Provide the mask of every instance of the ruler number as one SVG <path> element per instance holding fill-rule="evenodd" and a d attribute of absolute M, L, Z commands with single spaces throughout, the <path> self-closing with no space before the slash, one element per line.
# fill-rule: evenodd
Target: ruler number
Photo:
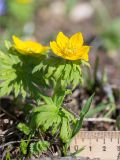
<path fill-rule="evenodd" d="M 89 159 L 93 159 L 93 157 L 95 157 L 94 159 L 97 160 L 99 159 L 104 160 L 108 159 L 109 160 L 120 160 L 120 131 L 81 131 L 73 141 L 73 142 L 70 147 L 71 152 L 79 151 L 79 150 L 81 147 L 81 145 L 85 146 L 85 148 L 83 152 L 81 152 L 81 156 L 85 156 L 87 157 L 89 153 Z M 113 153 L 114 151 L 114 155 Z"/>
<path fill-rule="evenodd" d="M 103 151 L 106 151 L 106 146 L 104 146 L 102 147 Z"/>
<path fill-rule="evenodd" d="M 74 148 L 75 151 L 78 151 L 79 147 L 78 145 L 75 145 Z"/>

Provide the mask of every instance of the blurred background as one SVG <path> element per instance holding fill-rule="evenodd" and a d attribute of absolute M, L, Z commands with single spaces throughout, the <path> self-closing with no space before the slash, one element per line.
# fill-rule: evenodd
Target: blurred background
<path fill-rule="evenodd" d="M 120 0 L 0 0 L 0 43 L 2 44 L 5 39 L 11 39 L 12 35 L 16 35 L 25 39 L 34 39 L 40 41 L 44 43 L 48 43 L 52 39 L 53 39 L 59 31 L 62 31 L 68 35 L 70 35 L 76 32 L 82 32 L 85 38 L 85 42 L 93 46 L 91 50 L 90 57 L 93 57 L 91 63 L 93 63 L 95 58 L 96 50 L 99 52 L 101 62 L 103 67 L 105 67 L 107 72 L 110 77 L 110 81 L 114 81 L 118 85 L 120 84 L 119 79 L 120 79 L 120 75 L 118 71 L 120 67 L 119 64 L 120 32 Z"/>
<path fill-rule="evenodd" d="M 93 106 L 93 110 L 90 111 L 88 117 L 105 117 L 117 119 L 115 118 L 117 117 L 119 121 L 120 107 L 120 44 L 120 0 L 0 0 L 0 48 L 4 41 L 5 40 L 11 40 L 12 35 L 16 35 L 24 39 L 32 39 L 48 45 L 50 40 L 54 39 L 59 31 L 63 32 L 69 36 L 77 32 L 82 32 L 84 36 L 85 43 L 92 46 L 90 54 L 90 59 L 91 69 L 89 70 L 86 69 L 84 73 L 85 81 L 83 88 L 76 88 L 72 96 L 73 100 L 69 106 L 73 107 L 76 112 L 79 111 L 83 102 L 84 98 L 89 97 L 95 90 L 96 94 L 95 101 Z M 102 130 L 107 130 L 109 127 L 104 125 L 104 129 Z M 117 126 L 113 125 L 112 129 Z"/>

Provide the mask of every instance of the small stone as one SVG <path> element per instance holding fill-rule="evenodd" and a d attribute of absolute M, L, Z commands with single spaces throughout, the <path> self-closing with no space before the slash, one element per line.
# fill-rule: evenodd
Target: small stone
<path fill-rule="evenodd" d="M 80 89 L 77 89 L 73 92 L 72 97 L 74 98 L 78 97 L 80 93 Z"/>
<path fill-rule="evenodd" d="M 52 14 L 53 12 L 53 15 L 62 16 L 64 13 L 64 3 L 60 1 L 56 1 L 52 3 L 51 4 L 49 8 L 49 10 Z"/>
<path fill-rule="evenodd" d="M 14 124 L 13 123 L 13 120 L 10 120 L 10 125 Z"/>
<path fill-rule="evenodd" d="M 79 22 L 91 17 L 93 15 L 94 11 L 93 7 L 88 3 L 86 1 L 85 3 L 81 3 L 76 5 L 71 11 L 69 17 L 71 21 L 75 22 Z"/>
<path fill-rule="evenodd" d="M 2 121 L 6 124 L 8 124 L 9 123 L 9 119 L 5 119 Z"/>

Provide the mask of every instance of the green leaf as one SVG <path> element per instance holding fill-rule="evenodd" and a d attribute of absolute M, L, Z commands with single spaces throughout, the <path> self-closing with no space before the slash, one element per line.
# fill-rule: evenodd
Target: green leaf
<path fill-rule="evenodd" d="M 86 66 L 90 68 L 90 66 L 89 62 L 82 60 L 81 59 L 81 64 Z"/>
<path fill-rule="evenodd" d="M 120 131 L 120 116 L 118 116 L 116 121 L 116 125 L 119 131 Z"/>
<path fill-rule="evenodd" d="M 55 122 L 57 116 L 59 116 L 58 112 L 59 112 L 58 108 L 54 106 L 50 105 L 52 106 L 48 105 L 44 105 L 40 107 L 37 109 L 37 113 L 35 110 L 35 114 L 32 116 L 32 120 L 31 123 L 32 121 L 32 126 L 37 126 L 35 127 L 43 126 L 43 127 L 45 131 L 52 126 Z"/>
<path fill-rule="evenodd" d="M 61 111 L 64 113 L 65 117 L 67 117 L 67 118 L 70 122 L 72 119 L 72 123 L 73 122 L 76 120 L 73 114 L 72 114 L 68 111 L 62 107 Z"/>
<path fill-rule="evenodd" d="M 80 67 L 81 64 L 81 60 L 79 63 L 75 62 L 73 62 L 72 66 L 73 64 L 71 72 L 70 77 L 69 83 L 72 83 L 73 89 L 77 86 L 77 85 L 82 84 L 82 76 L 81 65 Z"/>
<path fill-rule="evenodd" d="M 49 105 L 54 105 L 53 101 L 51 97 L 47 96 L 44 95 L 39 93 L 40 97 L 44 99 L 45 102 Z"/>
<path fill-rule="evenodd" d="M 12 50 L 7 50 L 6 53 L 4 53 L 0 51 L 0 79 L 2 82 L 0 85 L 0 96 L 2 96 L 10 94 L 12 92 L 14 92 L 16 98 L 20 93 L 24 98 L 28 95 L 36 96 L 38 92 L 38 90 L 37 86 L 47 87 L 47 86 L 44 75 L 42 75 L 43 73 L 44 72 L 32 73 L 33 68 L 41 62 L 41 59 L 36 58 L 32 57 L 27 57 L 23 55 L 21 55 L 15 51 L 11 49 Z"/>
<path fill-rule="evenodd" d="M 12 46 L 12 45 L 9 41 L 5 40 L 4 44 L 5 42 L 5 47 L 9 50 Z"/>
<path fill-rule="evenodd" d="M 77 121 L 74 128 L 73 129 L 72 137 L 74 137 L 80 130 L 82 126 L 83 120 L 85 116 L 89 110 L 91 104 L 94 97 L 94 93 L 87 101 L 85 105 L 80 113 L 80 119 L 78 120 Z"/>
<path fill-rule="evenodd" d="M 46 73 L 45 77 L 48 78 L 53 75 L 54 72 L 56 68 L 55 66 L 49 66 L 48 68 L 47 75 Z"/>
<path fill-rule="evenodd" d="M 74 121 L 74 116 L 63 108 L 59 106 L 58 108 L 55 104 L 46 104 L 35 108 L 31 114 L 31 122 L 30 124 L 31 128 L 38 128 L 43 129 L 43 132 L 45 132 L 49 130 L 53 135 L 59 133 L 60 133 L 60 137 L 61 139 L 64 143 L 67 142 L 71 135 L 72 134 L 71 129 L 72 124 Z M 65 125 L 65 129 L 64 127 Z"/>
<path fill-rule="evenodd" d="M 30 152 L 32 155 L 37 154 L 43 153 L 43 152 L 47 151 L 48 147 L 49 149 L 50 143 L 47 141 L 39 141 L 37 142 L 31 143 L 30 146 Z"/>
<path fill-rule="evenodd" d="M 56 106 L 59 107 L 61 106 L 64 100 L 65 96 L 72 93 L 71 90 L 65 90 L 67 91 L 60 89 L 62 88 L 56 87 L 57 88 L 53 91 L 55 92 L 53 97 L 53 101 Z"/>
<path fill-rule="evenodd" d="M 69 154 L 74 157 L 79 156 L 81 152 L 85 149 L 85 146 L 79 149 L 73 153 Z"/>
<path fill-rule="evenodd" d="M 61 64 L 56 67 L 56 71 L 54 73 L 54 75 L 53 75 L 56 80 L 58 80 L 59 79 L 62 74 L 63 76 L 63 71 L 65 67 L 65 64 Z"/>
<path fill-rule="evenodd" d="M 31 131 L 31 129 L 24 123 L 19 123 L 17 126 L 18 129 L 26 135 L 29 135 Z"/>
<path fill-rule="evenodd" d="M 71 73 L 72 65 L 71 63 L 66 63 L 64 70 L 64 78 L 62 79 L 69 81 L 70 73 Z"/>
<path fill-rule="evenodd" d="M 48 84 L 50 87 L 51 89 L 51 82 L 54 82 L 54 86 L 56 87 L 60 85 L 61 85 L 61 88 L 65 89 L 68 85 L 72 85 L 73 89 L 74 88 L 79 84 L 82 83 L 82 75 L 81 66 L 84 62 L 85 65 L 85 62 L 79 61 L 70 61 L 54 57 L 49 57 L 51 58 L 46 59 L 40 64 L 34 68 L 32 73 L 36 73 L 35 72 L 39 73 L 44 73 L 45 78 L 48 80 Z M 88 65 L 87 61 L 86 64 Z M 52 84 L 53 86 L 53 83 Z"/>
<path fill-rule="evenodd" d="M 22 139 L 21 138 L 20 147 L 21 151 L 25 156 L 27 153 L 27 149 L 28 145 L 26 141 Z"/>
<path fill-rule="evenodd" d="M 65 143 L 68 142 L 71 136 L 71 132 L 72 134 L 70 126 L 69 121 L 67 118 L 63 117 L 62 120 L 62 124 L 60 132 L 60 136 L 61 140 Z"/>
<path fill-rule="evenodd" d="M 41 63 L 34 67 L 32 71 L 32 73 L 38 72 L 39 70 L 40 72 L 43 67 L 43 63 L 41 61 Z"/>
<path fill-rule="evenodd" d="M 90 118 L 97 114 L 97 113 L 101 113 L 99 112 L 104 111 L 108 106 L 109 108 L 112 107 L 108 104 L 101 103 L 99 104 L 95 107 L 90 110 L 86 115 L 86 118 Z"/>
<path fill-rule="evenodd" d="M 67 152 L 67 151 L 73 138 L 75 137 L 73 136 L 77 136 L 76 135 L 80 130 L 82 126 L 83 120 L 89 109 L 91 104 L 94 97 L 94 93 L 87 101 L 80 114 L 80 119 L 76 121 L 76 120 L 73 120 L 77 122 L 75 123 L 72 133 L 72 135 L 68 142 L 65 144 L 64 149 L 64 153 L 66 156 Z"/>
<path fill-rule="evenodd" d="M 9 151 L 6 153 L 5 160 L 11 160 L 10 156 L 10 152 Z"/>
<path fill-rule="evenodd" d="M 60 129 L 61 121 L 62 121 L 60 116 L 57 116 L 55 119 L 54 125 L 52 127 L 52 132 L 51 130 L 52 135 L 56 134 Z"/>

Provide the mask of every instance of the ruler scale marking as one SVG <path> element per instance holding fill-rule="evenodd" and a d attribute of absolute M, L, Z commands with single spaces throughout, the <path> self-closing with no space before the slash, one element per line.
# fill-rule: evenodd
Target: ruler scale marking
<path fill-rule="evenodd" d="M 82 131 L 74 138 L 72 143 L 70 147 L 71 152 L 73 152 L 85 146 L 85 148 L 80 154 L 80 156 L 85 157 L 89 157 L 90 159 L 91 160 L 120 160 L 120 141 L 119 143 L 120 135 L 120 131 Z"/>

